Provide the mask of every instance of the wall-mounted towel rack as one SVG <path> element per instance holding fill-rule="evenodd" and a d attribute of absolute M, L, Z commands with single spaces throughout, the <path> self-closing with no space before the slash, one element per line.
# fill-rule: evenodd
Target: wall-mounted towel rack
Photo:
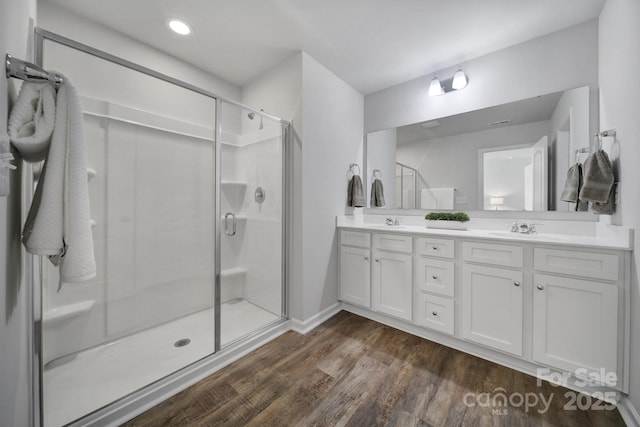
<path fill-rule="evenodd" d="M 616 129 L 615 128 L 606 130 L 600 132 L 600 136 L 603 137 L 615 137 L 616 135 Z"/>
<path fill-rule="evenodd" d="M 49 72 L 34 64 L 13 57 L 9 54 L 6 54 L 5 61 L 6 77 L 9 78 L 11 77 L 31 82 L 49 82 L 56 86 L 60 86 L 63 82 L 63 77 L 58 74 L 51 72 Z"/>

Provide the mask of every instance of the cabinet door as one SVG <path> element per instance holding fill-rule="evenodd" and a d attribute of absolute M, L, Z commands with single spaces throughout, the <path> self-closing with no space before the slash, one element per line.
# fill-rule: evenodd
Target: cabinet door
<path fill-rule="evenodd" d="M 374 250 L 374 259 L 372 289 L 373 293 L 372 298 L 372 304 L 374 310 L 410 321 L 412 320 L 412 255 L 387 252 Z"/>
<path fill-rule="evenodd" d="M 618 322 L 618 285 L 602 283 L 542 274 L 534 274 L 533 327 L 533 357 L 535 361 L 550 365 L 571 372 L 586 375 L 590 372 L 617 374 Z M 613 386 L 617 384 L 607 384 Z"/>
<path fill-rule="evenodd" d="M 523 276 L 521 271 L 476 265 L 464 264 L 461 284 L 462 296 L 461 330 L 463 338 L 500 350 L 517 355 L 522 357 L 522 342 L 523 300 L 522 280 Z"/>
<path fill-rule="evenodd" d="M 369 249 L 341 246 L 340 249 L 340 299 L 345 302 L 356 304 L 365 307 L 370 308 L 370 290 L 371 286 L 370 279 L 370 253 Z"/>

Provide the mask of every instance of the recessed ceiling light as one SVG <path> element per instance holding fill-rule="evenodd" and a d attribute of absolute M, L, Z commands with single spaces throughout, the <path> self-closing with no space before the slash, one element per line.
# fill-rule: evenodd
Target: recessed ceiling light
<path fill-rule="evenodd" d="M 180 20 L 176 19 L 171 19 L 168 21 L 168 25 L 171 29 L 172 30 L 178 34 L 183 35 L 188 35 L 192 33 L 192 30 L 190 26 L 184 22 Z"/>

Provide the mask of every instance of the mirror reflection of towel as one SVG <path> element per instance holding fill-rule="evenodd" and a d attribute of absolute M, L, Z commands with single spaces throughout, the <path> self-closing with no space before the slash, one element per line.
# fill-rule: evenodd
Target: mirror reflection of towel
<path fill-rule="evenodd" d="M 362 181 L 358 175 L 354 175 L 349 181 L 348 186 L 348 195 L 347 202 L 348 206 L 353 207 L 364 207 L 365 203 L 365 199 Z"/>
<path fill-rule="evenodd" d="M 570 167 L 568 171 L 564 189 L 561 195 L 561 200 L 572 203 L 576 203 L 575 210 L 578 211 L 587 211 L 589 203 L 579 198 L 580 191 L 583 184 L 582 164 L 578 163 Z"/>
<path fill-rule="evenodd" d="M 383 185 L 380 179 L 375 178 L 372 184 L 371 192 L 370 207 L 384 207 L 385 203 Z"/>

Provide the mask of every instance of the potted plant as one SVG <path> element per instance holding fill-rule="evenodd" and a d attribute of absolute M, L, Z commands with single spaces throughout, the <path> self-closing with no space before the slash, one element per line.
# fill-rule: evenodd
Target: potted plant
<path fill-rule="evenodd" d="M 453 229 L 460 230 L 466 230 L 466 224 L 470 219 L 466 213 L 460 212 L 456 213 L 442 212 L 431 212 L 425 216 L 426 224 L 427 228 Z"/>

